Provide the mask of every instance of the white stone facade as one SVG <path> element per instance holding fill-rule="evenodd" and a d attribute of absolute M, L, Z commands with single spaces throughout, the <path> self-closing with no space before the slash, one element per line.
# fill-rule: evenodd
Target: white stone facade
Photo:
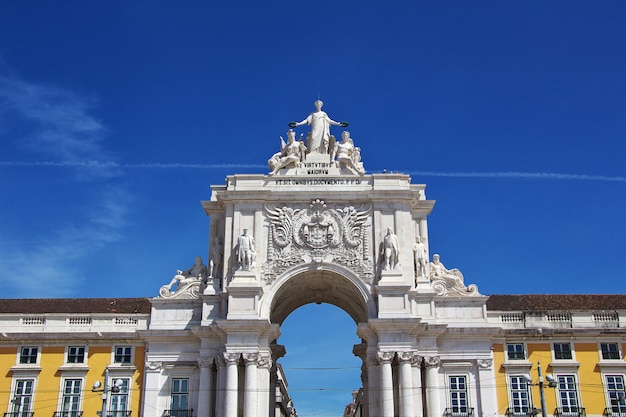
<path fill-rule="evenodd" d="M 161 417 L 158 410 L 168 409 L 167 379 L 175 375 L 192 374 L 197 417 L 275 417 L 274 398 L 278 382 L 277 361 L 285 352 L 277 343 L 283 319 L 303 304 L 326 302 L 340 307 L 355 320 L 362 343 L 354 347 L 354 353 L 363 360 L 363 415 L 389 417 L 442 416 L 451 403 L 441 388 L 450 375 L 463 378 L 475 416 L 497 415 L 494 387 L 481 381 L 493 380 L 491 342 L 498 328 L 488 324 L 484 298 L 473 285 L 466 287 L 459 272 L 427 264 L 418 273 L 417 249 L 429 256 L 427 218 L 435 203 L 426 199 L 424 184 L 411 184 L 409 175 L 394 173 L 364 174 L 363 162 L 335 161 L 332 152 L 297 150 L 291 132 L 289 141 L 270 163 L 270 175 L 235 175 L 227 177 L 225 185 L 213 186 L 210 200 L 202 202 L 206 214 L 210 216 L 210 277 L 202 283 L 200 296 L 154 298 L 150 326 L 144 335 L 147 344 L 146 405 L 143 417 Z M 354 144 L 347 134 L 342 143 Z M 440 273 L 431 280 L 435 267 Z"/>

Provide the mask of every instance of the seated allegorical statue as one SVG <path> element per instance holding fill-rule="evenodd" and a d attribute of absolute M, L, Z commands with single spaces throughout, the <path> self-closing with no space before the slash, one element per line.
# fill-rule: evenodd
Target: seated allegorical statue
<path fill-rule="evenodd" d="M 166 297 L 171 296 L 176 293 L 179 293 L 196 283 L 198 287 L 207 281 L 207 267 L 202 262 L 202 258 L 198 255 L 195 260 L 195 264 L 185 271 L 177 270 L 177 274 L 172 279 L 169 284 L 162 286 L 159 292 L 162 297 Z M 178 284 L 176 289 L 173 293 L 171 290 L 174 284 Z"/>
<path fill-rule="evenodd" d="M 279 170 L 285 168 L 294 167 L 294 168 L 299 166 L 302 159 L 302 143 L 295 140 L 295 132 L 291 129 L 287 132 L 288 140 L 286 144 L 281 136 L 282 147 L 281 145 L 281 151 L 273 155 L 268 162 L 268 167 L 272 170 L 271 174 L 275 174 Z"/>
<path fill-rule="evenodd" d="M 464 278 L 462 273 L 456 268 L 450 270 L 446 268 L 440 260 L 440 255 L 436 254 L 433 256 L 433 260 L 430 264 L 430 276 L 431 284 L 435 291 L 439 295 L 480 295 L 476 285 L 472 284 L 466 287 L 464 283 Z"/>
<path fill-rule="evenodd" d="M 339 168 L 347 168 L 361 175 L 362 175 L 366 172 L 360 159 L 360 148 L 354 146 L 354 143 L 348 131 L 344 131 L 342 134 L 342 141 L 335 144 L 335 148 L 333 152 L 333 156 L 336 156 Z"/>

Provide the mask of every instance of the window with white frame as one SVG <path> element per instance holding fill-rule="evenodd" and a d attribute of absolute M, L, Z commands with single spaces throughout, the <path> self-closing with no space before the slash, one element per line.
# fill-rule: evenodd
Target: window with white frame
<path fill-rule="evenodd" d="M 579 409 L 578 395 L 575 375 L 557 375 L 557 386 L 559 402 L 559 406 L 561 409 L 563 415 L 578 415 Z"/>
<path fill-rule="evenodd" d="M 453 415 L 467 415 L 468 411 L 468 400 L 467 385 L 466 376 L 449 376 L 450 403 L 450 407 Z"/>
<path fill-rule="evenodd" d="M 618 343 L 600 343 L 601 349 L 602 359 L 609 360 L 617 359 L 618 361 L 621 357 Z"/>
<path fill-rule="evenodd" d="M 61 401 L 61 412 L 55 417 L 79 417 L 82 413 L 80 410 L 82 379 L 65 379 L 64 382 L 63 395 Z"/>
<path fill-rule="evenodd" d="M 507 344 L 507 359 L 510 360 L 523 360 L 527 357 L 525 357 L 525 353 L 524 344 L 522 343 L 514 343 L 510 344 Z"/>
<path fill-rule="evenodd" d="M 554 359 L 557 360 L 569 360 L 573 359 L 573 357 L 570 343 L 553 343 Z"/>
<path fill-rule="evenodd" d="M 170 415 L 172 417 L 187 417 L 186 412 L 189 408 L 189 378 L 173 378 L 171 385 L 171 392 Z"/>
<path fill-rule="evenodd" d="M 36 364 L 38 356 L 38 347 L 30 346 L 23 346 L 20 350 L 19 364 Z"/>
<path fill-rule="evenodd" d="M 110 400 L 108 416 L 115 417 L 126 417 L 129 409 L 129 390 L 130 378 L 116 378 L 109 382 L 111 387 L 115 386 L 120 389 L 115 391 L 111 390 Z"/>
<path fill-rule="evenodd" d="M 67 353 L 67 364 L 81 364 L 85 363 L 85 346 L 68 346 Z"/>
<path fill-rule="evenodd" d="M 115 346 L 114 363 L 127 364 L 132 364 L 132 346 Z"/>
<path fill-rule="evenodd" d="M 34 379 L 17 379 L 15 382 L 13 394 L 11 400 L 12 410 L 13 416 L 24 417 L 29 417 L 32 407 Z"/>
<path fill-rule="evenodd" d="M 623 398 L 626 396 L 626 391 L 624 383 L 624 375 L 606 375 L 606 389 L 607 399 L 609 403 L 608 406 L 611 410 L 613 414 L 622 415 L 626 415 L 626 403 Z"/>
<path fill-rule="evenodd" d="M 508 414 L 518 415 L 528 415 L 532 410 L 530 399 L 529 383 L 524 375 L 512 375 L 510 378 L 510 396 L 511 400 Z"/>

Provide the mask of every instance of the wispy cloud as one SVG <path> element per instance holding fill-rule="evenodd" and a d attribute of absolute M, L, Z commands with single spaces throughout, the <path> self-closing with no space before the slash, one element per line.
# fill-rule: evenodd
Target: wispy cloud
<path fill-rule="evenodd" d="M 575 180 L 596 181 L 619 182 L 626 182 L 626 177 L 620 176 L 611 176 L 580 174 L 554 173 L 512 172 L 514 171 L 505 172 L 445 172 L 423 171 L 407 171 L 406 174 L 423 176 L 446 177 L 474 178 L 529 179 L 554 180 Z"/>
<path fill-rule="evenodd" d="M 87 216 L 75 223 L 62 225 L 56 229 L 41 232 L 36 243 L 27 247 L 29 248 L 5 246 L 0 262 L 0 285 L 11 290 L 17 297 L 56 297 L 74 295 L 78 281 L 89 278 L 89 270 L 81 270 L 78 266 L 81 259 L 105 246 L 118 241 L 123 237 L 122 233 L 126 224 L 127 203 L 132 197 L 122 188 L 108 187 L 101 191 L 101 199 L 98 203 L 98 210 L 86 211 Z"/>
<path fill-rule="evenodd" d="M 1 166 L 26 167 L 72 167 L 76 175 L 66 183 L 68 187 L 75 186 L 78 192 L 87 188 L 95 198 L 85 196 L 67 201 L 67 207 L 84 214 L 69 221 L 50 218 L 51 229 L 30 229 L 27 224 L 23 224 L 24 234 L 29 236 L 29 243 L 21 242 L 20 236 L 4 236 L 0 246 L 0 283 L 5 289 L 5 295 L 23 297 L 51 297 L 75 295 L 80 281 L 89 279 L 89 270 L 81 266 L 94 252 L 122 239 L 131 197 L 123 186 L 115 185 L 115 177 L 122 174 L 123 170 L 115 161 L 115 156 L 105 148 L 106 127 L 93 116 L 93 101 L 74 92 L 55 87 L 31 83 L 19 79 L 0 76 L 0 123 L 2 140 L 8 140 L 17 144 L 24 154 L 24 162 L 3 162 Z M 61 162 L 26 162 L 32 157 Z M 5 212 L 4 221 L 10 221 L 10 213 Z M 103 163 L 97 162 L 98 157 L 112 162 Z M 110 179 L 105 183 L 92 180 Z"/>
<path fill-rule="evenodd" d="M 72 163 L 100 158 L 113 159 L 113 155 L 102 146 L 106 130 L 102 123 L 89 113 L 93 108 L 93 99 L 89 99 L 73 92 L 55 87 L 25 82 L 19 79 L 0 76 L 0 117 L 11 118 L 13 126 L 20 123 L 18 136 L 20 145 L 33 153 Z M 117 167 L 110 165 L 81 165 L 80 175 L 103 177 L 111 177 L 119 174 Z"/>
<path fill-rule="evenodd" d="M 181 169 L 215 170 L 220 169 L 267 169 L 267 165 L 259 164 L 201 164 L 179 163 L 120 163 L 112 161 L 92 160 L 82 161 L 0 161 L 0 167 L 67 167 L 93 169 Z M 570 180 L 616 182 L 626 182 L 626 176 L 613 176 L 582 174 L 554 173 L 544 172 L 517 172 L 513 171 L 503 172 L 449 172 L 427 171 L 398 171 L 406 174 L 420 176 L 443 177 L 472 178 L 517 179 L 546 180 Z"/>

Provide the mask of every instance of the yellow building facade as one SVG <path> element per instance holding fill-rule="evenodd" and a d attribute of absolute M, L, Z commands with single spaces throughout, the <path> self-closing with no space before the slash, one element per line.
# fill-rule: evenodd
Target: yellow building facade
<path fill-rule="evenodd" d="M 108 416 L 115 417 L 139 416 L 143 399 L 143 379 L 145 359 L 145 345 L 138 335 L 138 331 L 145 329 L 150 309 L 149 300 L 143 299 L 49 300 L 3 300 L 0 317 L 0 407 L 7 417 L 24 417 L 41 416 L 66 417 L 95 416 L 104 410 Z"/>

